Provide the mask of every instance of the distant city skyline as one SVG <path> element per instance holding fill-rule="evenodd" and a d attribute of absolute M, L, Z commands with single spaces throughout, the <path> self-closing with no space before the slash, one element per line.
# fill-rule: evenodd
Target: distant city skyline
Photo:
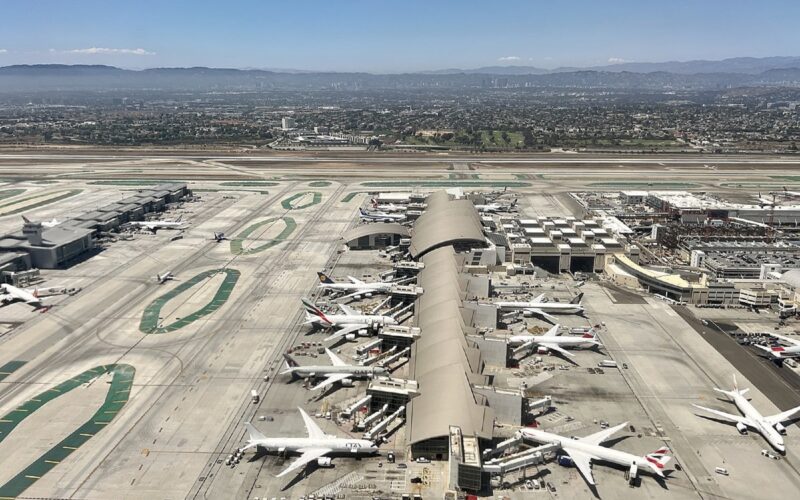
<path fill-rule="evenodd" d="M 780 0 L 761 2 L 707 0 L 699 2 L 685 0 L 662 4 L 624 0 L 610 4 L 595 1 L 549 2 L 511 0 L 496 6 L 488 2 L 442 0 L 437 2 L 409 1 L 400 4 L 376 1 L 280 2 L 246 0 L 228 3 L 178 0 L 169 2 L 141 1 L 134 2 L 89 0 L 78 2 L 43 0 L 32 6 L 24 3 L 5 3 L 0 33 L 0 66 L 19 64 L 105 64 L 134 69 L 173 66 L 199 66 L 241 68 L 278 68 L 318 71 L 356 71 L 390 73 L 514 65 L 551 69 L 566 66 L 584 67 L 631 62 L 654 62 L 799 55 L 800 31 L 796 29 L 800 3 Z"/>

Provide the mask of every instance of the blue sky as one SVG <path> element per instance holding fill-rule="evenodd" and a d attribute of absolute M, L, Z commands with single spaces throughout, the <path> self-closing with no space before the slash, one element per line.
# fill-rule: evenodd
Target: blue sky
<path fill-rule="evenodd" d="M 800 55 L 800 1 L 676 0 L 669 2 L 633 1 L 445 0 L 364 1 L 330 0 L 238 1 L 172 0 L 152 1 L 38 0 L 2 2 L 0 13 L 0 65 L 27 63 L 108 64 L 131 68 L 178 66 L 249 67 L 349 71 L 389 72 L 515 64 L 544 67 L 597 65 L 611 62 L 710 59 L 744 56 Z"/>

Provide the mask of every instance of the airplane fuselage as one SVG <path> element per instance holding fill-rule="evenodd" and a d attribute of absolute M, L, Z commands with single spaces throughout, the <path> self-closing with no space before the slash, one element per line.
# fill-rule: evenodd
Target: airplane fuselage
<path fill-rule="evenodd" d="M 594 445 L 543 431 L 524 427 L 521 431 L 525 437 L 533 441 L 544 444 L 549 443 L 558 443 L 562 450 L 568 453 L 572 450 L 588 454 L 597 459 L 623 466 L 628 467 L 635 463 L 645 470 L 649 470 L 656 471 L 656 465 L 652 463 L 645 457 L 636 455 L 626 452 L 598 445 Z"/>
<path fill-rule="evenodd" d="M 522 335 L 516 335 L 508 338 L 508 344 L 512 346 L 518 346 L 532 341 L 535 344 L 545 343 L 550 344 L 555 344 L 561 347 L 585 347 L 583 346 L 589 347 L 597 344 L 593 337 L 589 338 L 568 336 L 544 336 Z"/>
<path fill-rule="evenodd" d="M 352 365 L 335 366 L 333 365 L 321 365 L 317 366 L 308 365 L 292 367 L 290 373 L 301 378 L 316 377 L 323 377 L 332 374 L 338 374 L 343 373 L 352 374 L 353 378 L 363 378 L 385 373 L 385 370 L 379 367 Z"/>
<path fill-rule="evenodd" d="M 744 396 L 734 393 L 730 395 L 736 406 L 743 416 L 755 424 L 754 429 L 758 432 L 776 449 L 782 452 L 785 451 L 785 447 L 783 438 L 779 432 L 773 426 L 766 422 L 762 414 L 757 410 L 753 406 Z"/>
<path fill-rule="evenodd" d="M 332 450 L 327 454 L 355 454 L 360 455 L 377 453 L 378 449 L 371 441 L 361 439 L 347 438 L 340 438 L 331 436 L 322 439 L 306 438 L 268 438 L 257 441 L 254 444 L 271 452 L 280 452 L 303 453 L 300 450 L 307 448 L 328 448 Z"/>
<path fill-rule="evenodd" d="M 323 325 L 327 325 L 333 327 L 340 327 L 346 325 L 350 325 L 363 324 L 365 327 L 376 326 L 394 325 L 398 323 L 395 319 L 388 316 L 374 315 L 326 315 L 327 322 L 320 317 L 317 322 Z"/>
<path fill-rule="evenodd" d="M 579 304 L 552 302 L 512 302 L 501 301 L 493 303 L 499 308 L 505 310 L 514 310 L 537 309 L 549 314 L 575 314 L 584 312 L 583 306 Z"/>

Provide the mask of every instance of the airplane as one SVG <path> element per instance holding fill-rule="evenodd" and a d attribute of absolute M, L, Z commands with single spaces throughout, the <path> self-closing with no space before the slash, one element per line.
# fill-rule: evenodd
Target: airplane
<path fill-rule="evenodd" d="M 603 442 L 607 441 L 610 437 L 626 426 L 628 421 L 613 427 L 608 428 L 581 438 L 571 438 L 531 428 L 524 428 L 520 431 L 523 437 L 535 442 L 544 444 L 557 443 L 561 450 L 568 455 L 588 484 L 592 486 L 596 484 L 593 477 L 591 467 L 591 461 L 596 460 L 629 467 L 633 477 L 641 465 L 645 470 L 663 478 L 663 469 L 671 459 L 668 448 L 664 447 L 644 456 L 638 456 L 630 453 L 601 446 Z"/>
<path fill-rule="evenodd" d="M 544 293 L 528 302 L 515 302 L 499 301 L 493 303 L 497 308 L 507 310 L 522 310 L 525 317 L 536 316 L 540 316 L 554 323 L 556 320 L 551 314 L 576 314 L 583 315 L 585 311 L 584 307 L 580 303 L 584 294 L 580 293 L 572 299 L 569 303 L 551 302 L 544 301 Z"/>
<path fill-rule="evenodd" d="M 515 209 L 517 202 L 516 197 L 511 204 L 496 204 L 498 203 L 480 204 L 474 205 L 479 212 L 486 213 L 509 212 Z"/>
<path fill-rule="evenodd" d="M 392 287 L 403 282 L 409 281 L 414 278 L 393 282 L 389 281 L 385 282 L 375 282 L 369 283 L 362 281 L 348 275 L 349 283 L 342 282 L 338 283 L 322 272 L 317 272 L 320 281 L 319 288 L 327 290 L 346 292 L 352 292 L 340 298 L 354 298 L 359 299 L 362 297 L 370 297 L 374 294 L 388 293 Z"/>
<path fill-rule="evenodd" d="M 748 427 L 753 429 L 760 433 L 770 445 L 781 453 L 785 453 L 785 446 L 782 436 L 786 431 L 782 423 L 800 411 L 800 406 L 791 409 L 771 416 L 762 416 L 752 405 L 744 395 L 748 392 L 749 388 L 739 390 L 734 374 L 733 381 L 733 389 L 729 391 L 714 388 L 714 390 L 727 396 L 734 404 L 743 416 L 735 415 L 694 404 L 692 406 L 710 413 L 717 417 L 734 423 L 740 434 L 746 434 Z"/>
<path fill-rule="evenodd" d="M 357 332 L 361 330 L 377 329 L 388 325 L 398 325 L 397 320 L 391 316 L 377 315 L 364 315 L 343 304 L 337 304 L 344 314 L 338 315 L 327 315 L 305 298 L 301 300 L 305 308 L 306 320 L 305 324 L 312 324 L 326 328 L 337 328 L 338 331 L 324 340 L 329 341 L 344 337 L 348 340 L 354 340 Z"/>
<path fill-rule="evenodd" d="M 384 204 L 379 204 L 375 197 L 370 200 L 372 205 L 372 209 L 375 210 L 387 213 L 402 212 L 406 210 L 406 207 L 402 205 L 396 205 L 392 203 Z"/>
<path fill-rule="evenodd" d="M 365 209 L 359 208 L 359 213 L 361 220 L 365 221 L 382 222 L 402 222 L 406 220 L 406 215 L 402 214 L 395 214 L 383 212 L 376 212 L 374 211 L 370 212 L 363 210 Z"/>
<path fill-rule="evenodd" d="M 182 214 L 174 221 L 163 221 L 159 220 L 147 221 L 132 221 L 127 223 L 132 227 L 136 227 L 149 230 L 154 233 L 160 229 L 182 229 L 186 223 L 182 221 Z"/>
<path fill-rule="evenodd" d="M 214 232 L 213 235 L 213 239 L 218 243 L 222 241 L 230 239 L 225 236 L 224 232 Z"/>
<path fill-rule="evenodd" d="M 302 366 L 288 354 L 284 353 L 286 368 L 281 374 L 290 374 L 294 377 L 307 378 L 325 377 L 323 381 L 311 388 L 312 391 L 326 387 L 339 381 L 344 387 L 352 387 L 354 378 L 371 378 L 388 373 L 385 368 L 378 366 L 349 365 L 327 348 L 324 350 L 331 360 L 332 365 Z"/>
<path fill-rule="evenodd" d="M 378 453 L 378 448 L 372 441 L 347 437 L 341 438 L 326 434 L 320 428 L 303 409 L 298 408 L 304 422 L 309 437 L 278 437 L 268 438 L 247 421 L 245 425 L 249 438 L 245 446 L 238 451 L 242 452 L 251 448 L 260 448 L 273 452 L 284 452 L 299 453 L 300 457 L 295 460 L 275 477 L 281 477 L 316 460 L 320 466 L 330 466 L 330 458 L 323 458 L 329 455 L 344 455 L 354 457 Z"/>
<path fill-rule="evenodd" d="M 42 227 L 51 228 L 57 226 L 60 222 L 55 218 L 54 218 L 49 221 L 45 221 L 41 222 Z M 27 223 L 32 223 L 32 221 L 25 216 L 23 215 L 22 217 L 24 222 Z"/>
<path fill-rule="evenodd" d="M 170 271 L 168 271 L 163 274 L 159 275 L 157 273 L 156 278 L 159 283 L 159 284 L 163 284 L 167 281 L 175 279 L 174 274 Z"/>
<path fill-rule="evenodd" d="M 0 301 L 4 305 L 16 302 L 23 302 L 31 306 L 35 309 L 39 309 L 46 310 L 47 308 L 40 297 L 38 295 L 38 290 L 34 290 L 32 291 L 23 289 L 7 284 L 0 284 Z"/>
<path fill-rule="evenodd" d="M 792 345 L 791 347 L 775 346 L 764 346 L 755 344 L 755 347 L 764 351 L 773 359 L 780 360 L 790 358 L 800 357 L 800 341 L 781 335 L 773 333 L 768 334 Z"/>
<path fill-rule="evenodd" d="M 526 334 L 509 336 L 507 343 L 512 346 L 519 346 L 512 352 L 515 354 L 527 350 L 531 350 L 534 346 L 538 346 L 539 352 L 543 354 L 549 351 L 555 351 L 563 355 L 571 357 L 576 357 L 563 347 L 581 347 L 585 346 L 596 347 L 601 347 L 604 345 L 598 341 L 596 335 L 587 333 L 582 336 L 559 336 L 560 325 L 556 324 L 543 335 L 538 336 Z"/>

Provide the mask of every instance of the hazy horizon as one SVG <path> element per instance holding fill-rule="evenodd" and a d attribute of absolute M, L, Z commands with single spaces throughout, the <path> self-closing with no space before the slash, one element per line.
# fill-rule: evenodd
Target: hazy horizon
<path fill-rule="evenodd" d="M 532 66 L 545 69 L 599 66 L 627 62 L 663 62 L 775 56 L 787 53 L 787 47 L 800 47 L 800 34 L 794 21 L 800 14 L 800 4 L 786 1 L 761 2 L 757 8 L 746 2 L 674 2 L 667 7 L 625 0 L 609 5 L 583 0 L 568 5 L 514 0 L 495 7 L 485 2 L 442 1 L 432 4 L 414 0 L 401 5 L 366 1 L 285 3 L 246 0 L 230 5 L 182 0 L 166 3 L 149 0 L 133 3 L 86 1 L 75 3 L 43 0 L 34 11 L 24 4 L 4 5 L 5 26 L 0 39 L 0 66 L 19 64 L 103 64 L 132 69 L 200 66 L 234 68 L 259 68 L 345 72 L 398 73 L 492 66 Z"/>

